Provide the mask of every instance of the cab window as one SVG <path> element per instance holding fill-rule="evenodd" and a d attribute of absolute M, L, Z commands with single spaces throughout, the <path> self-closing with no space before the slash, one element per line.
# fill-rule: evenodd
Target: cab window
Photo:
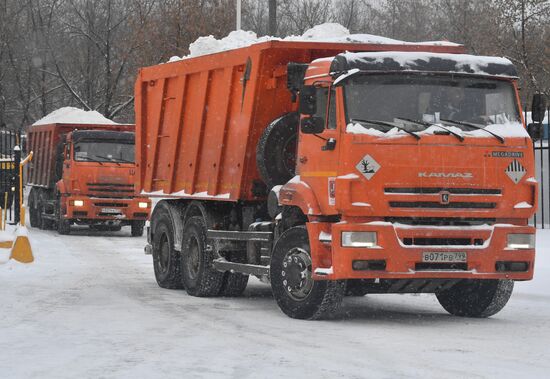
<path fill-rule="evenodd" d="M 317 117 L 322 117 L 326 122 L 327 116 L 327 103 L 330 103 L 330 106 L 328 110 L 328 120 L 325 124 L 328 129 L 336 129 L 336 112 L 335 91 L 332 89 L 330 92 L 330 100 L 329 97 L 329 89 L 321 87 L 322 88 L 317 88 L 317 111 L 315 115 Z"/>

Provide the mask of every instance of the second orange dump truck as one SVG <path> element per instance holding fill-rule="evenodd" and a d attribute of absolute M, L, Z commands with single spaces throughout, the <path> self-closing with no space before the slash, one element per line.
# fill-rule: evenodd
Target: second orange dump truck
<path fill-rule="evenodd" d="M 118 125 L 72 124 L 57 123 L 45 125 L 33 125 L 27 130 L 29 151 L 33 151 L 34 155 L 27 177 L 27 185 L 31 187 L 28 200 L 29 217 L 31 226 L 43 229 L 57 229 L 60 234 L 70 234 L 71 225 L 86 225 L 95 230 L 113 231 L 120 230 L 123 225 L 131 225 L 131 236 L 141 236 L 152 206 L 148 198 L 134 195 L 134 178 L 136 171 L 134 160 L 134 125 Z"/>
<path fill-rule="evenodd" d="M 135 88 L 137 187 L 150 196 L 163 197 L 152 214 L 146 251 L 152 253 L 157 283 L 164 288 L 184 288 L 193 296 L 237 296 L 245 289 L 249 274 L 269 281 L 280 309 L 290 317 L 312 320 L 329 316 L 338 308 L 344 296 L 371 293 L 434 293 L 445 310 L 457 316 L 486 317 L 495 314 L 508 302 L 515 281 L 532 279 L 535 256 L 535 229 L 527 223 L 537 207 L 537 183 L 535 179 L 532 143 L 522 120 L 515 68 L 507 59 L 466 55 L 462 46 L 429 44 L 365 44 L 269 41 L 247 47 L 141 69 Z"/>

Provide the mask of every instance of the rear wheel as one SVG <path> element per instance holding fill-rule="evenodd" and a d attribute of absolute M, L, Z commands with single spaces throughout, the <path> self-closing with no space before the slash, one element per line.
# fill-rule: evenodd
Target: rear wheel
<path fill-rule="evenodd" d="M 28 202 L 29 214 L 29 218 L 30 226 L 35 228 L 39 227 L 40 223 L 40 214 L 39 210 L 37 206 L 37 190 L 34 189 L 36 188 L 32 188 L 30 192 Z"/>
<path fill-rule="evenodd" d="M 360 297 L 364 296 L 368 294 L 368 284 L 372 282 L 371 281 L 360 279 L 350 279 L 352 280 L 347 280 L 346 287 L 346 296 L 355 296 Z"/>
<path fill-rule="evenodd" d="M 163 288 L 174 289 L 179 289 L 183 288 L 183 284 L 181 274 L 181 254 L 174 249 L 174 234 L 173 225 L 169 216 L 166 210 L 163 209 L 156 213 L 152 225 L 154 227 L 153 232 L 152 251 L 155 276 L 158 285 Z"/>
<path fill-rule="evenodd" d="M 184 228 L 182 248 L 182 276 L 185 287 L 189 295 L 201 297 L 215 296 L 219 294 L 223 284 L 224 274 L 212 268 L 212 263 L 213 257 L 211 252 L 206 249 L 206 226 L 202 216 L 193 216 L 187 220 Z"/>
<path fill-rule="evenodd" d="M 220 290 L 220 296 L 234 297 L 241 296 L 246 288 L 248 281 L 248 275 L 241 274 L 234 272 L 226 271 L 223 277 L 223 282 L 222 287 Z M 231 262 L 246 262 L 243 251 L 243 258 L 235 257 L 231 257 Z"/>
<path fill-rule="evenodd" d="M 452 287 L 436 294 L 438 300 L 445 310 L 451 314 L 456 316 L 484 318 L 489 317 L 499 312 L 507 303 L 513 291 L 514 283 L 512 280 L 465 280 L 458 283 Z"/>
<path fill-rule="evenodd" d="M 131 236 L 134 237 L 139 237 L 143 235 L 145 222 L 143 221 L 132 221 L 131 224 Z"/>
<path fill-rule="evenodd" d="M 49 203 L 50 200 L 48 192 L 44 190 L 41 190 L 38 195 L 38 210 L 40 214 L 40 219 L 39 228 L 45 230 L 49 230 L 54 229 L 55 224 L 55 220 L 50 218 L 45 218 L 43 214 L 48 214 L 53 217 L 55 212 L 54 211 Z"/>
<path fill-rule="evenodd" d="M 281 310 L 290 317 L 300 319 L 319 319 L 328 318 L 337 312 L 341 304 L 345 291 L 345 281 L 312 280 L 312 266 L 309 242 L 307 231 L 304 226 L 297 226 L 285 231 L 277 241 L 272 253 L 270 274 L 273 294 Z"/>

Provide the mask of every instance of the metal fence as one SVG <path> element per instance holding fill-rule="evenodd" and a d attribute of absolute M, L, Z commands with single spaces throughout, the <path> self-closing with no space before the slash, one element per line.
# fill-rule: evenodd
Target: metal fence
<path fill-rule="evenodd" d="M 536 178 L 539 184 L 539 206 L 537 211 L 530 223 L 541 229 L 550 228 L 550 165 L 549 142 L 549 132 L 550 108 L 548 108 L 546 112 L 546 116 L 543 123 L 542 136 L 540 140 L 534 142 L 535 164 L 535 172 Z M 527 111 L 525 117 L 527 122 L 529 123 Z M 524 109 L 528 109 L 526 106 Z"/>
<path fill-rule="evenodd" d="M 22 136 L 20 131 L 16 131 L 2 128 L 0 131 L 0 209 L 2 209 L 1 215 L 2 219 L 0 225 L 4 225 L 5 222 L 13 224 L 18 223 L 20 215 L 19 210 L 19 165 L 21 158 L 21 141 Z"/>

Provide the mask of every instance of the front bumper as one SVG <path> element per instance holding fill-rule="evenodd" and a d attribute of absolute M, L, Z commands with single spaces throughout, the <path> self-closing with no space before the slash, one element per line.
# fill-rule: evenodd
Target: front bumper
<path fill-rule="evenodd" d="M 94 221 L 110 221 L 114 220 L 123 221 L 131 221 L 135 220 L 144 221 L 148 219 L 151 211 L 151 201 L 147 198 L 117 199 L 119 198 L 95 198 L 79 196 L 71 196 L 66 198 L 66 213 L 65 218 L 70 219 L 78 219 L 82 221 L 87 220 Z M 148 203 L 147 208 L 140 208 L 138 203 Z M 75 206 L 75 203 L 80 201 L 84 204 L 81 206 Z"/>
<path fill-rule="evenodd" d="M 315 279 L 391 279 L 440 278 L 501 279 L 530 280 L 533 276 L 535 249 L 507 249 L 507 235 L 511 233 L 535 234 L 535 227 L 501 224 L 466 227 L 411 226 L 386 222 L 354 223 L 341 222 L 336 224 L 322 223 L 307 223 L 312 253 L 312 271 Z M 341 234 L 345 231 L 368 231 L 377 232 L 377 247 L 369 248 L 342 247 Z M 431 264 L 422 261 L 424 252 L 466 252 L 467 261 L 461 264 Z M 477 242 L 464 245 L 422 245 L 409 243 L 418 240 L 428 241 L 469 240 Z M 353 261 L 370 261 L 374 263 L 367 269 L 353 269 Z M 511 271 L 510 263 L 514 263 L 513 270 L 517 270 L 517 264 L 522 268 L 518 271 Z"/>

